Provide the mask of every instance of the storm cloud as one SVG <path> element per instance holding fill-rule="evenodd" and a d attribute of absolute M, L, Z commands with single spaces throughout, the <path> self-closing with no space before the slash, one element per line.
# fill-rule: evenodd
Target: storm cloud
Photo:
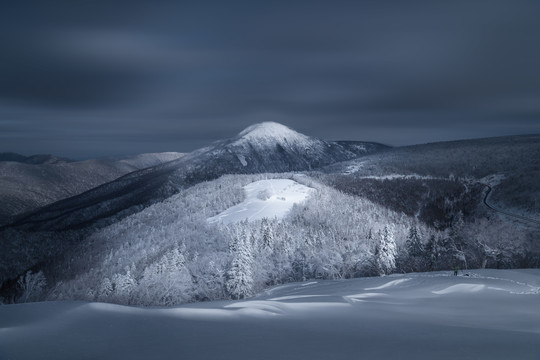
<path fill-rule="evenodd" d="M 0 18 L 2 50 L 0 57 L 0 151 L 16 151 L 24 154 L 49 153 L 73 157 L 87 157 L 161 151 L 189 151 L 221 138 L 230 137 L 252 123 L 269 120 L 281 122 L 303 133 L 328 139 L 376 141 L 396 145 L 465 138 L 540 132 L 540 3 L 536 1 L 335 1 L 245 2 L 175 1 L 35 1 L 16 1 L 4 6 Z"/>

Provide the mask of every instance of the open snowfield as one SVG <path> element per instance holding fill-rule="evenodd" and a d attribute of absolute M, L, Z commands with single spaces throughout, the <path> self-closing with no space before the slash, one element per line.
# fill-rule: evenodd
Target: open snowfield
<path fill-rule="evenodd" d="M 337 281 L 313 281 L 289 284 L 273 288 L 252 299 L 191 304 L 174 308 L 138 308 L 99 303 L 69 302 L 36 303 L 0 306 L 0 359 L 293 359 L 540 359 L 540 269 L 524 270 L 477 270 L 455 277 L 449 272 L 424 273 Z"/>
<path fill-rule="evenodd" d="M 269 179 L 254 182 L 245 186 L 246 197 L 243 202 L 230 208 L 215 216 L 208 219 L 209 223 L 222 223 L 227 224 L 245 220 L 252 221 L 267 218 L 271 219 L 276 218 L 281 219 L 288 213 L 294 204 L 302 202 L 308 198 L 313 189 L 289 179 Z"/>

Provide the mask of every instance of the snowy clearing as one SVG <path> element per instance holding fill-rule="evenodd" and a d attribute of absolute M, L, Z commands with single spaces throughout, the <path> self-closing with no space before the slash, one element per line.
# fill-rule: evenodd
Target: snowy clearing
<path fill-rule="evenodd" d="M 251 299 L 190 304 L 173 308 L 142 308 L 99 303 L 69 302 L 32 303 L 0 306 L 0 359 L 7 359 L 244 359 L 487 359 L 540 359 L 540 269 L 521 270 L 471 270 L 468 276 L 452 276 L 450 272 L 423 273 L 348 280 L 322 281 L 305 286 L 301 283 L 279 286 Z M 384 293 L 378 293 L 366 289 L 384 289 Z"/>
<path fill-rule="evenodd" d="M 210 223 L 223 223 L 225 224 L 239 222 L 244 220 L 253 221 L 265 218 L 276 218 L 281 219 L 289 212 L 293 205 L 301 202 L 307 199 L 314 189 L 298 183 L 289 179 L 268 179 L 254 182 L 245 186 L 246 197 L 243 202 L 230 208 L 215 216 L 206 220 Z"/>

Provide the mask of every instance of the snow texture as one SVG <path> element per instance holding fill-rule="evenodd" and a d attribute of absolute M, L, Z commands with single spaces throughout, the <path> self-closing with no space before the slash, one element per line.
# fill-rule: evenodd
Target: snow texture
<path fill-rule="evenodd" d="M 69 302 L 47 302 L 0 306 L 0 359 L 116 359 L 344 359 L 473 359 L 477 360 L 540 359 L 540 269 L 523 270 L 479 270 L 469 272 L 469 276 L 452 276 L 450 272 L 423 273 L 348 280 L 322 281 L 315 283 L 293 283 L 273 288 L 256 297 L 246 300 L 197 303 L 173 308 L 142 308 L 99 303 Z"/>
<path fill-rule="evenodd" d="M 208 223 L 221 223 L 226 224 L 239 222 L 244 220 L 253 221 L 265 218 L 275 218 L 282 219 L 290 210 L 294 204 L 300 203 L 308 198 L 314 189 L 298 183 L 289 179 L 269 179 L 254 182 L 245 186 L 246 197 L 243 202 L 230 208 L 215 216 L 208 219 Z"/>
<path fill-rule="evenodd" d="M 377 290 L 384 289 L 390 287 L 392 287 L 410 280 L 412 280 L 408 278 L 403 278 L 405 279 L 400 279 L 394 280 L 377 287 L 367 288 L 364 290 Z"/>
<path fill-rule="evenodd" d="M 314 140 L 307 136 L 299 133 L 281 124 L 274 122 L 262 122 L 248 127 L 239 134 L 238 142 L 245 141 L 256 143 L 264 142 L 268 141 L 282 143 L 294 143 L 310 145 Z"/>

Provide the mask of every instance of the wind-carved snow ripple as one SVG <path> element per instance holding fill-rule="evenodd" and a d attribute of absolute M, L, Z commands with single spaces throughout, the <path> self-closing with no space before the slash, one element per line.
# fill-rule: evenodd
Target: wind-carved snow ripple
<path fill-rule="evenodd" d="M 394 280 L 380 286 L 376 287 L 365 288 L 365 290 L 378 290 L 395 286 L 411 280 L 411 278 L 403 278 L 405 279 L 400 279 Z"/>

